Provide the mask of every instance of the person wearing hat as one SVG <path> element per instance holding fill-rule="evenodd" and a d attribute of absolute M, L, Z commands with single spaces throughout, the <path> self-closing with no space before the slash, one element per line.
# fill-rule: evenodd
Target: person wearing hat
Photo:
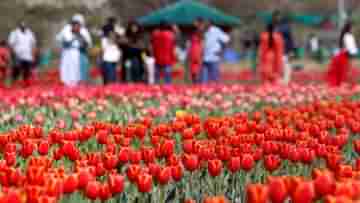
<path fill-rule="evenodd" d="M 31 30 L 23 20 L 15 30 L 11 32 L 8 41 L 10 47 L 15 58 L 15 66 L 12 73 L 12 79 L 16 81 L 21 74 L 23 79 L 26 84 L 29 84 L 31 73 L 31 68 L 33 64 L 34 60 L 34 51 L 36 48 L 36 40 L 35 36 Z"/>
<path fill-rule="evenodd" d="M 89 64 L 87 54 L 87 49 L 92 45 L 92 41 L 89 32 L 85 27 L 85 23 L 84 18 L 80 15 L 75 15 L 72 19 L 70 24 L 67 24 L 63 29 L 57 36 L 56 38 L 62 50 L 60 66 L 60 74 L 61 80 L 65 85 L 70 86 L 74 86 L 78 85 L 82 81 L 88 81 L 88 72 Z"/>

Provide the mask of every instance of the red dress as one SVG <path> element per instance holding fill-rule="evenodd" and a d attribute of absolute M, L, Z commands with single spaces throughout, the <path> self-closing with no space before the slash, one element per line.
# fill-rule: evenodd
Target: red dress
<path fill-rule="evenodd" d="M 0 47 L 0 78 L 3 79 L 6 75 L 6 71 L 9 65 L 11 59 L 9 58 L 11 58 L 9 49 L 4 47 Z"/>
<path fill-rule="evenodd" d="M 273 33 L 273 46 L 269 46 L 270 35 L 266 32 L 265 32 L 261 34 L 261 38 L 259 50 L 259 55 L 260 59 L 259 64 L 260 67 L 258 69 L 260 72 L 261 80 L 266 83 L 269 82 L 275 82 L 281 78 L 282 71 L 284 64 L 284 44 L 282 36 L 278 33 Z"/>
<path fill-rule="evenodd" d="M 203 43 L 201 35 L 202 34 L 196 33 L 192 35 L 190 43 L 190 47 L 188 52 L 188 56 L 191 74 L 193 76 L 198 76 L 200 72 L 202 65 L 203 46 Z"/>
<path fill-rule="evenodd" d="M 156 65 L 165 66 L 171 66 L 175 64 L 176 62 L 175 50 L 176 46 L 175 35 L 172 31 L 168 30 L 156 30 L 152 33 L 151 42 Z"/>
<path fill-rule="evenodd" d="M 339 86 L 343 83 L 348 79 L 348 74 L 350 70 L 350 62 L 349 57 L 347 51 L 343 50 L 342 50 L 332 58 L 327 74 L 327 81 L 330 86 Z"/>

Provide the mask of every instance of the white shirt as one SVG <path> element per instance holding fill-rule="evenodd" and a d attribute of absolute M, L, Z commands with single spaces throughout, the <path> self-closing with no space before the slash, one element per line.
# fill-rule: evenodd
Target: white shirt
<path fill-rule="evenodd" d="M 70 39 L 65 39 L 66 37 L 64 36 L 71 36 L 72 34 L 72 26 L 69 24 L 67 24 L 56 37 L 56 41 L 58 42 L 60 47 L 62 47 L 64 41 L 68 41 Z M 80 33 L 84 38 L 88 44 L 88 47 L 92 47 L 92 39 L 90 33 L 86 27 L 81 27 Z"/>
<path fill-rule="evenodd" d="M 347 33 L 346 35 L 345 33 L 344 40 L 344 48 L 352 55 L 357 55 L 358 51 L 358 49 L 355 38 L 352 33 Z"/>
<path fill-rule="evenodd" d="M 215 26 L 211 26 L 205 34 L 204 45 L 204 61 L 207 62 L 216 62 L 220 61 L 221 57 L 220 54 L 223 48 L 223 45 L 229 42 L 230 40 L 230 36 L 219 28 Z"/>
<path fill-rule="evenodd" d="M 33 51 L 36 45 L 36 40 L 34 35 L 32 31 L 26 28 L 24 32 L 22 32 L 19 28 L 10 33 L 9 39 L 9 43 L 10 47 L 14 50 L 16 57 L 21 60 L 24 60 L 32 62 L 34 60 L 33 55 Z"/>
<path fill-rule="evenodd" d="M 105 37 L 106 38 L 103 38 L 101 43 L 103 54 L 103 61 L 105 62 L 116 63 L 120 61 L 121 56 L 121 52 L 117 44 Z"/>

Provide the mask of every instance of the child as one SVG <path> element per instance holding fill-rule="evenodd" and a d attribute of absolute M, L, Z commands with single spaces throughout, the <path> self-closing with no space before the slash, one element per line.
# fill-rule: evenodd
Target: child
<path fill-rule="evenodd" d="M 147 80 L 148 84 L 155 84 L 155 58 L 154 58 L 149 50 L 147 50 L 144 55 L 144 60 L 146 68 L 147 76 Z"/>
<path fill-rule="evenodd" d="M 10 67 L 10 62 L 11 58 L 10 51 L 5 40 L 1 40 L 0 43 L 0 80 L 4 81 L 6 77 L 6 73 L 8 69 L 9 65 Z"/>

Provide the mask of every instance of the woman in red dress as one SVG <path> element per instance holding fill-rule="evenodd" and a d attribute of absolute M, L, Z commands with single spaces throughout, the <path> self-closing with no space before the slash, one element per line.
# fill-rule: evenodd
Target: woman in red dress
<path fill-rule="evenodd" d="M 274 27 L 271 23 L 267 27 L 267 31 L 261 34 L 259 52 L 260 61 L 258 70 L 260 70 L 261 79 L 263 83 L 274 83 L 278 82 L 281 78 L 284 64 L 283 58 L 284 54 L 284 44 L 282 36 L 278 33 L 274 31 Z"/>
<path fill-rule="evenodd" d="M 188 53 L 189 64 L 191 73 L 191 78 L 193 83 L 198 83 L 199 79 L 199 76 L 202 65 L 203 45 L 203 37 L 201 32 L 200 31 L 196 31 L 191 37 L 190 43 L 190 47 Z"/>
<path fill-rule="evenodd" d="M 349 74 L 351 67 L 351 57 L 355 56 L 357 54 L 358 50 L 356 45 L 356 41 L 352 33 L 351 32 L 352 28 L 352 24 L 349 22 L 347 23 L 346 23 L 341 33 L 339 43 L 340 51 L 332 58 L 327 74 L 327 81 L 330 86 L 334 86 L 335 87 L 340 86 L 349 79 Z"/>

